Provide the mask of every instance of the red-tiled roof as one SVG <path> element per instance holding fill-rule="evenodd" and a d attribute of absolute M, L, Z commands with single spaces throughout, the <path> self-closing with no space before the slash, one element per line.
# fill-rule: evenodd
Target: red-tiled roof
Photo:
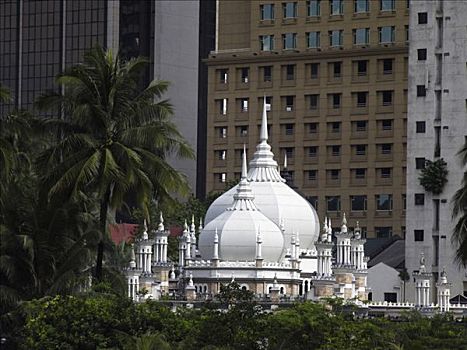
<path fill-rule="evenodd" d="M 119 244 L 124 241 L 129 242 L 133 239 L 136 232 L 138 228 L 138 224 L 121 223 L 119 224 L 110 224 L 109 226 L 109 230 L 112 241 L 116 244 Z"/>

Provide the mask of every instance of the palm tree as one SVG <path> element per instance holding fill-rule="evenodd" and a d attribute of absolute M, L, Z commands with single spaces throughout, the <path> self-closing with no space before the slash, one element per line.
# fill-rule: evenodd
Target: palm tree
<path fill-rule="evenodd" d="M 453 219 L 457 219 L 457 222 L 453 232 L 452 240 L 457 245 L 456 255 L 456 259 L 462 266 L 467 267 L 467 172 L 464 172 L 461 188 L 457 190 L 453 198 Z M 462 164 L 467 165 L 467 142 L 459 152 L 459 154 L 462 160 Z"/>
<path fill-rule="evenodd" d="M 150 200 L 170 200 L 173 193 L 187 194 L 188 190 L 186 179 L 166 162 L 165 157 L 168 153 L 181 157 L 193 158 L 193 151 L 180 134 L 171 120 L 172 108 L 168 101 L 161 99 L 169 84 L 164 81 L 153 81 L 143 89 L 139 89 L 142 69 L 147 62 L 141 58 L 132 59 L 126 62 L 99 47 L 95 47 L 84 55 L 83 63 L 70 68 L 57 77 L 57 82 L 65 87 L 65 94 L 47 94 L 38 99 L 37 107 L 48 110 L 62 110 L 63 119 L 46 118 L 42 126 L 59 137 L 56 144 L 41 155 L 39 161 L 44 175 L 42 179 L 49 199 L 59 198 L 66 200 L 76 198 L 81 192 L 96 194 L 99 201 L 99 226 L 104 238 L 107 234 L 109 212 L 122 208 L 129 195 L 133 195 L 137 205 L 146 210 Z M 95 278 L 101 281 L 104 243 L 101 239 L 97 251 Z"/>

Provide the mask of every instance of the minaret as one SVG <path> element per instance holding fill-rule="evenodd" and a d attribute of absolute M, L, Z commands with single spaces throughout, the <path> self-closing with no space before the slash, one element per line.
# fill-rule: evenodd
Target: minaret
<path fill-rule="evenodd" d="M 182 234 L 179 239 L 179 262 L 180 272 L 182 271 L 184 266 L 185 266 L 185 262 L 187 258 L 188 254 L 188 248 L 189 244 L 188 239 L 188 227 L 185 219 L 184 230 Z"/>
<path fill-rule="evenodd" d="M 195 230 L 196 230 L 194 219 L 194 215 L 192 215 L 192 219 L 190 227 L 190 232 L 191 250 L 191 257 L 192 259 L 196 259 L 196 253 L 197 243 L 196 234 Z"/>
<path fill-rule="evenodd" d="M 356 225 L 354 231 L 354 235 L 351 241 L 351 263 L 354 269 L 355 285 L 355 291 L 357 295 L 360 300 L 368 300 L 367 285 L 367 276 L 368 272 L 367 267 L 367 260 L 364 253 L 364 245 L 366 240 L 361 238 L 361 230 L 359 226 L 359 222 L 357 220 Z"/>
<path fill-rule="evenodd" d="M 346 299 L 350 299 L 356 296 L 354 273 L 353 275 L 354 270 L 351 264 L 350 252 L 351 250 L 351 234 L 348 232 L 346 216 L 344 212 L 340 232 L 335 232 L 336 239 L 337 253 L 336 263 L 333 267 L 334 275 L 337 283 L 336 288 L 339 290 L 335 292 L 336 296 Z"/>
<path fill-rule="evenodd" d="M 427 272 L 426 270 L 424 253 L 422 252 L 420 255 L 420 264 L 419 271 L 414 273 L 413 275 L 415 279 L 416 287 L 416 305 L 421 308 L 430 306 L 431 273 Z"/>
<path fill-rule="evenodd" d="M 128 291 L 128 297 L 137 302 L 137 294 L 139 290 L 139 277 L 141 273 L 141 270 L 137 268 L 137 265 L 135 253 L 135 248 L 133 244 L 131 247 L 130 256 L 129 269 L 126 270 L 127 281 Z"/>
<path fill-rule="evenodd" d="M 191 259 L 191 234 L 188 226 L 187 221 L 185 218 L 183 235 L 185 238 L 185 248 L 186 246 L 185 253 L 185 265 L 188 266 L 190 265 Z"/>
<path fill-rule="evenodd" d="M 262 257 L 262 238 L 260 228 L 258 228 L 258 232 L 256 242 L 256 267 L 258 268 L 262 267 L 263 258 Z"/>
<path fill-rule="evenodd" d="M 143 273 L 148 274 L 152 273 L 151 264 L 152 266 L 152 245 L 153 241 L 149 240 L 148 233 L 148 229 L 147 224 L 145 219 L 144 222 L 144 230 L 141 239 L 137 243 L 137 247 L 138 247 L 137 251 L 138 259 L 137 264 L 138 268 L 142 269 Z"/>
<path fill-rule="evenodd" d="M 216 227 L 215 231 L 213 249 L 212 265 L 215 267 L 217 267 L 219 263 L 219 240 L 218 231 Z"/>
<path fill-rule="evenodd" d="M 351 249 L 350 239 L 351 235 L 349 234 L 347 226 L 347 222 L 345 213 L 344 212 L 342 221 L 341 230 L 339 233 L 336 233 L 337 241 L 337 259 L 336 264 L 340 266 L 348 266 L 351 264 L 350 257 L 350 247 Z"/>
<path fill-rule="evenodd" d="M 130 261 L 129 265 L 130 269 L 136 269 L 136 260 L 134 247 L 133 243 L 131 247 L 130 257 Z"/>
<path fill-rule="evenodd" d="M 439 312 L 443 313 L 445 312 L 449 312 L 450 306 L 450 289 L 451 283 L 448 283 L 447 276 L 447 275 L 444 269 L 443 270 L 440 276 L 440 280 L 438 284 L 437 285 L 437 301 L 439 309 Z"/>

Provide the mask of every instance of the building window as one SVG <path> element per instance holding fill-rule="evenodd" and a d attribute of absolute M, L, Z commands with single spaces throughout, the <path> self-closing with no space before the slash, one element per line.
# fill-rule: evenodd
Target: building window
<path fill-rule="evenodd" d="M 426 164 L 425 158 L 419 157 L 421 158 L 415 158 L 415 162 L 416 168 L 417 170 L 424 169 L 425 167 L 425 162 Z"/>
<path fill-rule="evenodd" d="M 332 147 L 331 145 L 331 152 L 332 156 L 337 157 L 335 156 L 340 156 L 341 146 L 337 145 L 333 145 Z"/>
<path fill-rule="evenodd" d="M 310 78 L 313 79 L 317 79 L 319 75 L 319 63 L 311 63 L 310 66 Z"/>
<path fill-rule="evenodd" d="M 227 174 L 225 173 L 217 173 L 215 174 L 214 174 L 216 178 L 216 181 L 219 183 L 225 183 L 226 181 Z"/>
<path fill-rule="evenodd" d="M 356 124 L 356 131 L 361 132 L 366 131 L 367 129 L 367 121 L 357 121 L 355 122 Z"/>
<path fill-rule="evenodd" d="M 386 119 L 381 121 L 381 125 L 382 131 L 388 131 L 392 130 L 393 126 L 393 120 L 389 119 Z"/>
<path fill-rule="evenodd" d="M 407 205 L 406 194 L 402 194 L 401 197 L 402 197 L 403 209 L 405 212 Z"/>
<path fill-rule="evenodd" d="M 419 12 L 418 15 L 418 24 L 427 24 L 427 20 L 428 18 L 427 16 L 427 12 Z"/>
<path fill-rule="evenodd" d="M 286 65 L 286 80 L 294 80 L 295 78 L 295 65 L 288 64 L 290 65 Z"/>
<path fill-rule="evenodd" d="M 367 99 L 368 93 L 366 92 L 357 92 L 357 107 L 366 107 L 367 105 Z"/>
<path fill-rule="evenodd" d="M 421 49 L 418 49 L 417 52 L 417 56 L 419 61 L 425 61 L 427 58 L 427 49 L 425 48 Z"/>
<path fill-rule="evenodd" d="M 295 2 L 286 2 L 288 3 L 283 3 L 283 17 L 286 18 L 293 18 L 297 17 L 297 3 Z"/>
<path fill-rule="evenodd" d="M 382 179 L 386 179 L 391 178 L 392 169 L 390 168 L 380 168 L 379 170 L 380 176 Z"/>
<path fill-rule="evenodd" d="M 393 73 L 393 59 L 384 59 L 382 60 L 383 68 L 383 73 L 384 75 L 388 75 Z"/>
<path fill-rule="evenodd" d="M 320 32 L 314 31 L 315 32 L 310 32 L 306 33 L 307 38 L 307 42 L 308 48 L 319 48 L 320 46 Z"/>
<path fill-rule="evenodd" d="M 315 158 L 317 157 L 318 147 L 316 146 L 310 146 L 309 148 L 308 146 L 308 151 L 307 153 L 309 158 Z"/>
<path fill-rule="evenodd" d="M 295 49 L 296 47 L 296 33 L 287 33 L 282 35 L 283 43 L 283 49 L 287 50 L 288 49 Z"/>
<path fill-rule="evenodd" d="M 306 197 L 306 198 L 310 204 L 314 207 L 315 210 L 318 210 L 318 197 L 316 196 L 310 196 Z"/>
<path fill-rule="evenodd" d="M 285 96 L 285 111 L 289 112 L 293 111 L 294 107 L 294 96 Z"/>
<path fill-rule="evenodd" d="M 260 50 L 263 51 L 269 51 L 274 50 L 274 35 L 263 35 L 259 37 L 260 43 Z"/>
<path fill-rule="evenodd" d="M 354 0 L 354 12 L 357 13 L 364 13 L 369 12 L 369 0 Z"/>
<path fill-rule="evenodd" d="M 329 179 L 334 180 L 339 180 L 340 174 L 340 170 L 336 169 L 331 169 L 333 170 L 328 170 L 328 175 Z"/>
<path fill-rule="evenodd" d="M 241 82 L 244 83 L 248 83 L 249 81 L 249 68 L 245 67 L 243 68 L 241 68 Z"/>
<path fill-rule="evenodd" d="M 356 45 L 366 45 L 369 43 L 369 39 L 370 29 L 368 28 L 359 28 L 357 29 L 353 29 L 353 43 Z"/>
<path fill-rule="evenodd" d="M 223 139 L 227 138 L 227 127 L 217 127 L 219 128 L 215 128 L 217 129 L 217 133 L 218 137 Z"/>
<path fill-rule="evenodd" d="M 285 135 L 293 135 L 294 133 L 294 124 L 285 124 L 284 129 L 285 127 Z"/>
<path fill-rule="evenodd" d="M 358 156 L 362 156 L 366 155 L 366 147 L 368 146 L 364 145 L 356 145 L 355 148 L 357 157 Z"/>
<path fill-rule="evenodd" d="M 261 20 L 274 20 L 274 5 L 272 4 L 262 4 L 264 5 L 260 5 Z"/>
<path fill-rule="evenodd" d="M 426 95 L 426 89 L 424 85 L 417 85 L 417 97 L 425 97 Z"/>
<path fill-rule="evenodd" d="M 308 126 L 308 133 L 311 134 L 316 134 L 318 131 L 318 123 L 309 123 L 307 124 Z"/>
<path fill-rule="evenodd" d="M 381 211 L 391 211 L 392 209 L 392 195 L 390 194 L 380 194 L 375 196 L 376 204 L 376 210 Z"/>
<path fill-rule="evenodd" d="M 375 233 L 377 238 L 387 238 L 392 236 L 392 227 L 375 227 Z"/>
<path fill-rule="evenodd" d="M 309 103 L 309 107 L 311 110 L 315 110 L 319 108 L 318 107 L 319 95 L 318 94 L 314 94 L 312 95 L 308 95 Z"/>
<path fill-rule="evenodd" d="M 331 62 L 333 69 L 333 77 L 336 78 L 340 78 L 342 75 L 342 62 L 333 62 L 332 64 Z"/>
<path fill-rule="evenodd" d="M 426 125 L 425 121 L 417 121 L 416 124 L 416 133 L 425 133 L 426 131 Z"/>
<path fill-rule="evenodd" d="M 366 60 L 360 60 L 358 61 L 357 62 L 357 75 L 360 76 L 366 76 L 367 74 L 368 69 L 367 67 L 368 65 L 368 61 Z"/>
<path fill-rule="evenodd" d="M 330 0 L 330 10 L 331 15 L 339 15 L 343 14 L 343 9 L 344 3 L 343 5 L 343 0 Z"/>
<path fill-rule="evenodd" d="M 271 82 L 272 80 L 272 66 L 264 66 L 263 69 L 263 81 L 266 82 Z"/>
<path fill-rule="evenodd" d="M 330 44 L 328 44 L 332 47 L 338 47 L 342 46 L 343 42 L 343 31 L 341 30 L 332 30 L 334 31 L 329 31 L 329 40 Z"/>
<path fill-rule="evenodd" d="M 392 105 L 393 95 L 393 91 L 383 91 L 382 94 L 382 105 L 384 106 L 388 106 Z"/>
<path fill-rule="evenodd" d="M 241 108 L 241 112 L 243 113 L 248 112 L 249 108 L 248 109 L 249 99 L 247 98 L 244 98 L 240 99 Z"/>
<path fill-rule="evenodd" d="M 219 82 L 222 84 L 227 84 L 228 82 L 228 69 L 220 69 L 219 72 Z"/>
<path fill-rule="evenodd" d="M 351 211 L 366 211 L 367 209 L 367 196 L 365 195 L 353 195 L 355 196 L 350 196 L 351 207 Z"/>
<path fill-rule="evenodd" d="M 341 106 L 341 94 L 337 93 L 333 94 L 332 95 L 332 104 L 334 109 L 339 109 Z"/>
<path fill-rule="evenodd" d="M 366 177 L 366 169 L 364 168 L 357 168 L 354 170 L 355 174 L 355 179 L 365 179 Z"/>
<path fill-rule="evenodd" d="M 238 132 L 240 137 L 244 137 L 248 136 L 248 126 L 241 126 L 239 127 L 238 128 Z"/>
<path fill-rule="evenodd" d="M 293 159 L 294 157 L 294 148 L 292 147 L 288 147 L 284 148 L 285 153 L 288 159 Z"/>
<path fill-rule="evenodd" d="M 397 293 L 395 292 L 384 292 L 384 301 L 394 303 L 398 302 L 397 301 Z"/>
<path fill-rule="evenodd" d="M 308 169 L 307 174 L 308 181 L 316 181 L 317 179 L 317 170 L 309 170 Z"/>
<path fill-rule="evenodd" d="M 404 27 L 405 31 L 405 40 L 407 44 L 409 41 L 409 36 L 410 34 L 409 29 L 409 25 L 405 25 Z"/>
<path fill-rule="evenodd" d="M 312 17 L 316 17 L 320 16 L 320 0 L 309 0 L 307 3 L 307 16 Z"/>
<path fill-rule="evenodd" d="M 327 211 L 331 212 L 340 211 L 340 196 L 326 196 Z"/>
<path fill-rule="evenodd" d="M 424 230 L 414 230 L 414 238 L 415 242 L 420 242 L 424 241 Z"/>
<path fill-rule="evenodd" d="M 220 115 L 225 116 L 227 115 L 228 99 L 226 98 L 222 99 L 217 100 L 218 107 L 219 113 Z"/>
<path fill-rule="evenodd" d="M 380 0 L 380 10 L 383 11 L 394 11 L 395 9 L 395 0 Z"/>
<path fill-rule="evenodd" d="M 424 203 L 425 195 L 422 193 L 416 193 L 414 196 L 414 201 L 415 205 L 424 205 Z"/>
<path fill-rule="evenodd" d="M 385 26 L 383 27 L 379 27 L 379 43 L 393 43 L 395 38 L 394 39 L 395 33 L 395 27 L 393 26 Z"/>
<path fill-rule="evenodd" d="M 329 123 L 330 125 L 330 131 L 333 133 L 340 133 L 341 129 L 341 123 L 339 122 L 333 122 Z"/>
<path fill-rule="evenodd" d="M 227 152 L 226 150 L 219 150 L 215 152 L 217 153 L 217 159 L 220 160 L 226 160 L 226 156 Z"/>
<path fill-rule="evenodd" d="M 380 146 L 382 156 L 383 155 L 388 155 L 392 153 L 392 144 L 381 144 Z"/>

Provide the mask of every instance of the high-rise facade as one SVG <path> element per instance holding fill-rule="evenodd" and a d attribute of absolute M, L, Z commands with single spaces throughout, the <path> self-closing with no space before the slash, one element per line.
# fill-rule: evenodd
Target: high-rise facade
<path fill-rule="evenodd" d="M 461 185 L 465 170 L 457 153 L 466 142 L 467 132 L 467 34 L 465 26 L 467 15 L 467 2 L 463 1 L 415 1 L 411 2 L 410 25 L 409 80 L 408 85 L 408 108 L 407 201 L 406 268 L 410 274 L 418 273 L 420 254 L 423 253 L 427 272 L 432 276 L 432 286 L 437 282 L 444 269 L 451 283 L 451 296 L 462 294 L 467 295 L 467 270 L 457 265 L 454 260 L 456 247 L 451 240 L 456 220 L 452 216 L 452 200 L 455 192 Z M 434 161 L 442 159 L 447 163 L 448 172 L 446 185 L 440 194 L 433 194 L 421 186 L 419 178 L 427 160 Z M 415 288 L 411 278 L 409 299 L 415 300 Z M 436 300 L 434 295 L 431 301 Z"/>
<path fill-rule="evenodd" d="M 170 99 L 174 107 L 174 120 L 180 132 L 196 151 L 198 132 L 198 112 L 202 116 L 207 114 L 205 104 L 198 108 L 198 68 L 200 64 L 199 43 L 210 48 L 209 40 L 199 36 L 199 27 L 214 22 L 208 18 L 216 16 L 205 8 L 212 8 L 204 0 L 180 1 L 158 0 L 75 0 L 1 0 L 0 5 L 0 82 L 11 90 L 14 100 L 13 104 L 0 106 L 0 114 L 8 111 L 15 107 L 31 109 L 35 98 L 47 90 L 59 89 L 54 81 L 55 76 L 66 68 L 81 61 L 84 52 L 97 44 L 117 50 L 126 58 L 144 56 L 149 59 L 150 63 L 142 83 L 148 84 L 152 79 L 168 80 L 171 84 L 165 97 Z M 196 192 L 196 160 L 168 159 L 175 168 L 186 174 L 193 191 Z M 200 89 L 207 90 L 203 85 Z"/>
<path fill-rule="evenodd" d="M 331 0 L 288 1 L 268 0 L 255 1 L 239 0 L 220 0 L 217 10 L 216 47 L 206 62 L 209 66 L 206 187 L 207 192 L 223 189 L 229 181 L 239 177 L 243 144 L 247 145 L 248 157 L 252 156 L 258 135 L 263 98 L 269 107 L 268 113 L 270 142 L 275 153 L 282 162 L 287 158 L 287 167 L 280 165 L 285 178 L 315 206 L 320 217 L 340 218 L 345 211 L 352 222 L 359 221 L 363 234 L 369 237 L 382 237 L 405 234 L 406 131 L 407 113 L 408 25 L 409 17 L 408 0 L 353 1 Z"/>

